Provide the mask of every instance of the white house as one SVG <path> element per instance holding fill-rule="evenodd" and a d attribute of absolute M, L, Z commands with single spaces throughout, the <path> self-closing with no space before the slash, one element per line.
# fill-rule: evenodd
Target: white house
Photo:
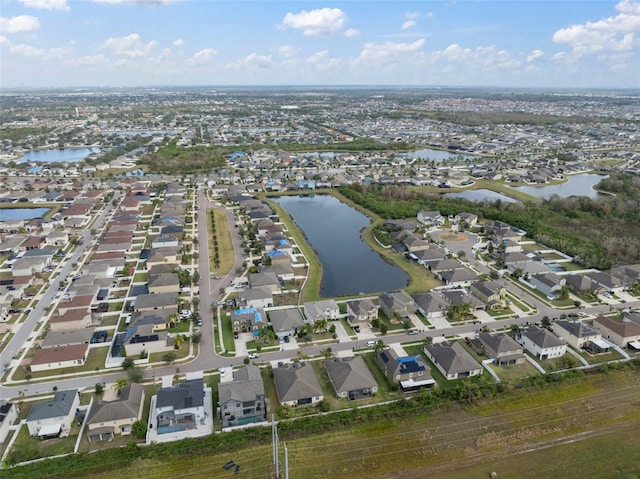
<path fill-rule="evenodd" d="M 555 335 L 546 329 L 542 329 L 536 326 L 531 326 L 516 336 L 516 341 L 524 347 L 528 351 L 537 358 L 543 360 L 561 357 L 566 353 L 567 345 Z"/>
<path fill-rule="evenodd" d="M 27 427 L 30 435 L 44 438 L 57 437 L 64 437 L 68 436 L 78 408 L 80 404 L 79 390 L 65 390 L 56 392 L 54 396 L 51 400 L 34 404 L 26 420 Z"/>

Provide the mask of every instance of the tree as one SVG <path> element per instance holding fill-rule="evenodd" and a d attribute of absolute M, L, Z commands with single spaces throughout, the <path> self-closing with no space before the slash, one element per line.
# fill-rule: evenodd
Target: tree
<path fill-rule="evenodd" d="M 461 250 L 457 252 L 457 256 L 461 259 L 464 259 L 466 256 L 466 252 L 462 250 Z"/>
<path fill-rule="evenodd" d="M 125 357 L 122 362 L 121 366 L 124 371 L 127 371 L 136 365 L 133 358 L 129 357 Z"/>
<path fill-rule="evenodd" d="M 118 396 L 121 394 L 122 390 L 128 383 L 128 378 L 124 377 L 123 377 L 119 379 L 118 379 L 112 386 Z"/>
<path fill-rule="evenodd" d="M 386 344 L 382 340 L 378 340 L 375 344 L 374 350 L 376 353 L 381 351 L 385 349 L 386 348 Z"/>
<path fill-rule="evenodd" d="M 176 360 L 177 356 L 174 352 L 171 351 L 166 353 L 162 356 L 163 361 L 164 361 L 169 364 L 171 364 Z"/>
<path fill-rule="evenodd" d="M 142 380 L 144 375 L 142 370 L 138 367 L 133 367 L 128 370 L 127 373 L 130 382 L 140 383 Z"/>
<path fill-rule="evenodd" d="M 379 329 L 381 334 L 384 335 L 386 335 L 388 331 L 389 328 L 387 324 L 382 322 L 381 321 Z"/>
<path fill-rule="evenodd" d="M 136 438 L 140 439 L 144 439 L 146 436 L 146 434 L 148 426 L 147 422 L 143 420 L 137 420 L 139 421 L 135 421 L 132 425 L 132 433 Z"/>
<path fill-rule="evenodd" d="M 202 337 L 202 333 L 199 331 L 197 332 L 192 334 L 191 337 L 191 342 L 194 344 L 199 344 L 201 341 Z"/>
<path fill-rule="evenodd" d="M 321 352 L 326 360 L 331 359 L 334 355 L 334 354 L 331 347 L 328 347 L 321 351 Z"/>
<path fill-rule="evenodd" d="M 104 385 L 101 383 L 96 383 L 95 386 L 95 393 L 96 395 L 100 395 L 103 394 L 104 390 Z"/>

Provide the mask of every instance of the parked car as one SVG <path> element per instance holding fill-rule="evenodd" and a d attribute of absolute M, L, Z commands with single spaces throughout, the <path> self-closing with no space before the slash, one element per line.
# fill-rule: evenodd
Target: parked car
<path fill-rule="evenodd" d="M 259 354 L 257 353 L 251 353 L 248 355 L 249 359 L 254 359 L 259 358 Z"/>
<path fill-rule="evenodd" d="M 287 343 L 291 342 L 290 341 L 290 340 L 289 336 L 285 336 L 284 338 L 284 342 Z"/>
<path fill-rule="evenodd" d="M 418 334 L 418 330 L 411 330 L 406 334 L 411 335 L 416 335 Z"/>
<path fill-rule="evenodd" d="M 238 332 L 234 332 L 233 335 L 234 335 L 234 339 L 238 339 L 239 335 Z"/>

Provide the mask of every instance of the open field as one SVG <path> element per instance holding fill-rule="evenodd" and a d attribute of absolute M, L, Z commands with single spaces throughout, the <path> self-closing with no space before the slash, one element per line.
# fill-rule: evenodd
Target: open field
<path fill-rule="evenodd" d="M 217 275 L 223 276 L 229 273 L 232 269 L 235 263 L 235 255 L 231 238 L 228 219 L 225 213 L 218 209 L 213 209 L 216 230 L 217 244 L 218 248 L 219 266 L 215 268 L 214 260 L 213 235 L 210 214 L 207 215 L 208 237 L 210 238 L 209 251 L 210 267 L 211 271 L 215 271 Z M 211 211 L 210 208 L 207 212 Z"/>
<path fill-rule="evenodd" d="M 343 427 L 341 417 L 327 416 L 330 432 L 311 434 L 298 428 L 288 429 L 286 423 L 280 426 L 280 439 L 287 442 L 290 478 L 356 479 L 385 478 L 487 478 L 492 470 L 500 477 L 576 477 L 637 478 L 640 471 L 640 458 L 637 454 L 640 438 L 635 431 L 640 425 L 640 385 L 638 368 L 626 368 L 602 374 L 580 376 L 523 390 L 515 388 L 497 397 L 475 402 L 429 407 L 408 403 L 392 417 L 381 415 L 379 409 L 361 409 L 351 413 L 356 420 Z M 238 478 L 272 478 L 269 436 L 268 430 L 256 430 L 253 439 L 235 445 L 230 434 L 228 445 L 206 448 L 189 441 L 173 444 L 172 451 L 130 460 L 127 451 L 110 457 L 101 470 L 91 472 L 92 479 L 110 479 L 117 468 L 121 476 L 134 479 L 213 478 L 230 477 L 221 466 L 230 459 L 241 465 Z M 17 468 L 5 471 L 4 479 L 27 478 L 28 469 Z M 85 477 L 85 472 L 79 470 L 64 477 Z"/>

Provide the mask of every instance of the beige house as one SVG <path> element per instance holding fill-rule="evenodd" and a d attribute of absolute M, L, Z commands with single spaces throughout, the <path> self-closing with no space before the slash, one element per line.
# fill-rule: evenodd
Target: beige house
<path fill-rule="evenodd" d="M 163 293 L 179 293 L 180 289 L 180 284 L 178 276 L 176 273 L 162 273 L 158 274 L 149 275 L 148 288 L 150 294 Z"/>
<path fill-rule="evenodd" d="M 132 424 L 142 417 L 145 396 L 144 387 L 137 383 L 129 383 L 124 387 L 116 400 L 110 401 L 105 401 L 101 400 L 92 406 L 87 416 L 86 424 L 87 430 L 87 437 L 89 442 L 94 442 L 102 440 L 111 440 L 117 435 L 130 435 L 132 431 Z"/>
<path fill-rule="evenodd" d="M 68 367 L 83 366 L 88 356 L 89 344 L 79 344 L 77 345 L 61 346 L 57 347 L 47 348 L 37 350 L 32 359 L 30 365 L 30 369 L 32 372 L 53 370 Z"/>
<path fill-rule="evenodd" d="M 610 341 L 620 347 L 626 347 L 631 342 L 640 341 L 640 325 L 633 322 L 618 322 L 602 316 L 598 316 L 593 322 L 594 329 L 601 333 L 602 337 Z"/>
<path fill-rule="evenodd" d="M 378 318 L 378 308 L 371 299 L 363 299 L 361 300 L 354 300 L 346 302 L 346 309 L 349 316 L 349 321 L 354 322 L 370 322 Z"/>
<path fill-rule="evenodd" d="M 51 331 L 58 331 L 85 328 L 91 326 L 91 313 L 87 310 L 79 310 L 71 310 L 64 313 L 59 312 L 51 317 L 48 322 Z"/>
<path fill-rule="evenodd" d="M 56 392 L 51 400 L 35 403 L 27 416 L 26 423 L 30 435 L 45 438 L 65 437 L 69 435 L 73 421 L 74 421 L 77 408 L 80 406 L 79 390 L 67 390 Z"/>

